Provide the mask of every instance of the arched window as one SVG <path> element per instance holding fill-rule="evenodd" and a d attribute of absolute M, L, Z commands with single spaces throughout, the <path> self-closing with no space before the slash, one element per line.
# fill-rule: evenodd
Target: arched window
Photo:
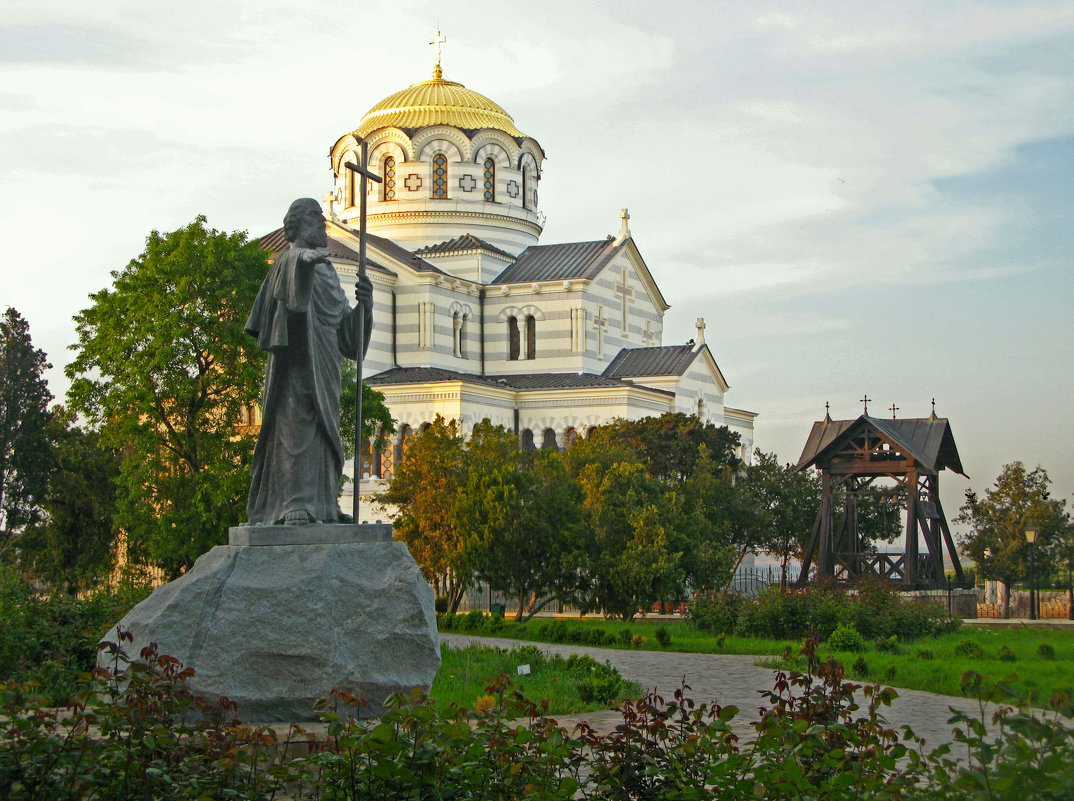
<path fill-rule="evenodd" d="M 382 200 L 387 201 L 394 201 L 396 198 L 396 162 L 393 156 L 386 156 L 383 161 L 381 174 L 382 178 Z"/>
<path fill-rule="evenodd" d="M 348 208 L 357 205 L 360 190 L 359 175 L 354 171 L 347 168 L 346 163 L 358 164 L 352 156 L 345 159 L 343 171 L 346 176 L 345 180 L 346 182 L 345 201 Z"/>
<path fill-rule="evenodd" d="M 521 447 L 523 451 L 532 452 L 535 448 L 534 438 L 532 431 L 528 429 L 524 429 L 521 433 Z"/>
<path fill-rule="evenodd" d="M 528 314 L 525 318 L 526 342 L 526 359 L 535 359 L 536 349 L 536 334 L 535 317 Z"/>
<path fill-rule="evenodd" d="M 543 434 L 543 439 L 541 447 L 543 449 L 557 449 L 556 436 L 554 429 L 548 427 Z"/>
<path fill-rule="evenodd" d="M 462 315 L 460 311 L 453 312 L 453 355 L 457 356 L 461 356 L 461 343 Z"/>
<path fill-rule="evenodd" d="M 408 424 L 403 424 L 400 428 L 395 449 L 395 457 L 394 462 L 396 467 L 401 466 L 405 459 L 407 450 L 408 450 L 414 435 L 413 429 Z"/>
<path fill-rule="evenodd" d="M 522 203 L 524 208 L 529 208 L 529 171 L 523 166 L 522 173 Z"/>
<path fill-rule="evenodd" d="M 447 159 L 443 154 L 436 154 L 433 159 L 433 174 L 432 197 L 436 199 L 443 199 L 447 198 Z"/>
<path fill-rule="evenodd" d="M 487 202 L 495 202 L 495 161 L 490 156 L 484 160 L 484 200 Z"/>
<path fill-rule="evenodd" d="M 509 360 L 518 360 L 520 356 L 520 333 L 517 318 L 512 316 L 507 319 L 509 346 Z"/>
<path fill-rule="evenodd" d="M 575 445 L 579 437 L 578 432 L 572 427 L 566 430 L 564 434 L 564 450 L 570 450 Z"/>
<path fill-rule="evenodd" d="M 377 477 L 390 480 L 394 477 L 395 469 L 395 460 L 396 450 L 393 446 L 390 436 L 385 434 L 382 437 L 381 449 L 374 452 L 373 463 L 373 467 L 374 473 Z"/>
<path fill-rule="evenodd" d="M 704 414 L 705 410 L 704 399 L 699 397 L 697 401 L 697 414 L 698 418 L 704 419 Z"/>

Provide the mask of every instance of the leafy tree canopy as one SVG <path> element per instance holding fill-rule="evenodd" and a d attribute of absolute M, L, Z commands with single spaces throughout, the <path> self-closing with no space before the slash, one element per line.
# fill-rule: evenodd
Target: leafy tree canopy
<path fill-rule="evenodd" d="M 0 560 L 10 560 L 16 547 L 15 542 L 26 527 L 40 519 L 53 461 L 52 449 L 46 430 L 49 418 L 48 405 L 52 399 L 42 372 L 50 367 L 43 351 L 33 346 L 27 321 L 13 308 L 8 308 L 0 319 Z"/>
<path fill-rule="evenodd" d="M 693 415 L 680 412 L 670 412 L 657 417 L 648 417 L 637 420 L 618 419 L 598 427 L 586 440 L 594 440 L 593 445 L 605 445 L 620 449 L 627 447 L 642 461 L 651 476 L 658 481 L 682 484 L 692 475 L 703 445 L 711 458 L 718 464 L 736 468 L 740 461 L 734 454 L 740 440 L 739 435 L 725 426 L 718 427 Z"/>
<path fill-rule="evenodd" d="M 466 485 L 466 468 L 463 444 L 457 421 L 448 421 L 438 414 L 436 419 L 420 434 L 407 441 L 403 458 L 387 491 L 379 497 L 382 502 L 396 506 L 398 510 L 394 523 L 397 536 L 406 543 L 412 555 L 438 594 L 450 595 L 449 611 L 455 611 L 470 581 L 470 573 L 463 556 L 463 543 L 455 523 L 455 510 Z"/>
<path fill-rule="evenodd" d="M 266 254 L 242 232 L 227 234 L 209 228 L 201 215 L 192 224 L 171 233 L 151 232 L 141 255 L 113 274 L 114 286 L 91 295 L 92 305 L 75 316 L 78 335 L 76 357 L 66 370 L 72 382 L 68 397 L 71 408 L 85 416 L 100 432 L 103 445 L 120 451 L 116 523 L 128 534 L 131 556 L 160 565 L 170 577 L 178 574 L 211 546 L 225 541 L 227 528 L 242 521 L 254 438 L 236 434 L 242 409 L 258 400 L 264 360 L 253 339 L 244 333 L 245 320 L 267 269 Z"/>
<path fill-rule="evenodd" d="M 758 449 L 751 464 L 745 469 L 744 488 L 756 504 L 757 513 L 763 516 L 763 525 L 759 533 L 758 545 L 781 558 L 781 585 L 785 587 L 788 560 L 792 557 L 799 556 L 807 544 L 820 505 L 821 489 L 819 477 L 815 471 L 799 471 L 793 463 L 781 464 L 775 453 L 765 453 Z"/>
<path fill-rule="evenodd" d="M 119 471 L 117 454 L 111 449 L 101 446 L 99 433 L 75 426 L 72 415 L 57 406 L 50 418 L 47 431 L 55 449 L 55 466 L 43 505 L 44 517 L 28 528 L 20 545 L 20 563 L 35 580 L 72 595 L 79 591 L 92 589 L 107 580 L 114 564 L 116 479 Z"/>
<path fill-rule="evenodd" d="M 513 595 L 518 601 L 517 620 L 527 619 L 555 598 L 565 599 L 577 573 L 573 552 L 580 535 L 580 488 L 566 468 L 564 457 L 553 449 L 527 453 L 519 450 L 517 437 L 505 427 L 491 425 L 487 419 L 476 426 L 466 446 L 467 484 L 457 510 L 457 522 L 466 542 L 466 558 L 476 577 L 488 584 L 491 589 Z"/>
<path fill-rule="evenodd" d="M 1062 551 L 1070 536 L 1070 519 L 1065 508 L 1065 500 L 1051 497 L 1049 486 L 1052 480 L 1041 466 L 1029 471 L 1020 460 L 1004 466 L 999 476 L 982 498 L 972 490 L 966 490 L 966 499 L 955 521 L 969 525 L 970 531 L 961 538 L 964 552 L 975 561 L 983 577 L 1000 580 L 1008 584 L 1029 575 L 1031 547 L 1026 540 L 1025 530 L 1030 524 L 1039 528 L 1038 540 L 1032 548 L 1037 571 L 1047 570 L 1056 558 L 1062 558 Z"/>

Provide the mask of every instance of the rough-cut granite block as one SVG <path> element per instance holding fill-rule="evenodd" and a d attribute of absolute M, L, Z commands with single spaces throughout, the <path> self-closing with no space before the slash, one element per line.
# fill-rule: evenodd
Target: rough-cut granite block
<path fill-rule="evenodd" d="M 212 699 L 225 695 L 238 703 L 240 719 L 252 722 L 311 721 L 314 701 L 335 686 L 364 697 L 370 703 L 363 716 L 381 715 L 387 694 L 430 687 L 440 663 L 433 594 L 403 542 L 392 541 L 264 546 L 217 546 L 199 558 L 189 573 L 163 586 L 129 612 L 119 623 L 135 637 L 125 648 L 134 657 L 153 640 L 161 653 L 172 655 L 195 670 L 190 689 Z M 319 528 L 347 528 L 311 525 L 300 528 L 311 535 Z"/>

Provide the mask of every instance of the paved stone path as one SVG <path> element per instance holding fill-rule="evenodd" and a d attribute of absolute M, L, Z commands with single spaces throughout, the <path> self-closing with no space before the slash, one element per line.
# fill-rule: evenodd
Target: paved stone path
<path fill-rule="evenodd" d="M 758 691 L 773 688 L 774 670 L 754 665 L 755 656 L 623 650 L 560 644 L 528 643 L 505 639 L 441 633 L 439 638 L 454 648 L 476 643 L 504 648 L 520 645 L 534 645 L 547 654 L 586 654 L 602 662 L 608 661 L 626 678 L 638 682 L 647 690 L 654 689 L 669 700 L 684 678 L 691 689 L 688 695 L 698 702 L 715 700 L 724 705 L 736 705 L 740 710 L 737 720 L 744 722 L 756 720 L 760 699 Z M 909 724 L 929 749 L 951 740 L 951 728 L 947 723 L 951 707 L 976 715 L 979 707 L 976 700 L 898 688 L 899 697 L 882 713 L 892 727 Z M 556 718 L 568 728 L 575 722 L 586 720 L 599 731 L 606 732 L 622 719 L 613 710 Z"/>

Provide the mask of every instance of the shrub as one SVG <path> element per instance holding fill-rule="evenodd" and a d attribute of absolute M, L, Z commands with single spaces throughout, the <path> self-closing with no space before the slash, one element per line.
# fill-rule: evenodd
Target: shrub
<path fill-rule="evenodd" d="M 443 614 L 448 611 L 449 600 L 448 596 L 444 596 L 436 596 L 434 602 L 434 608 L 436 613 Z"/>
<path fill-rule="evenodd" d="M 928 661 L 933 660 L 934 656 L 932 650 L 928 649 L 918 649 L 915 654 L 918 659 Z"/>
<path fill-rule="evenodd" d="M 886 639 L 882 638 L 877 640 L 875 643 L 875 649 L 881 653 L 897 654 L 901 653 L 898 642 L 898 638 L 896 635 L 892 635 Z"/>
<path fill-rule="evenodd" d="M 1041 643 L 1036 650 L 1038 657 L 1043 660 L 1055 660 L 1055 651 L 1053 646 L 1047 643 Z"/>
<path fill-rule="evenodd" d="M 660 626 L 655 630 L 654 635 L 660 646 L 665 649 L 671 646 L 672 638 L 665 626 Z"/>
<path fill-rule="evenodd" d="M 639 634 L 633 636 L 630 641 L 632 647 L 637 648 L 643 647 L 646 643 L 648 638 L 643 635 Z"/>
<path fill-rule="evenodd" d="M 686 610 L 686 623 L 695 629 L 713 635 L 734 634 L 745 598 L 736 592 L 700 592 L 693 597 Z"/>
<path fill-rule="evenodd" d="M 976 642 L 971 640 L 964 640 L 956 645 L 953 653 L 957 656 L 974 660 L 983 659 L 985 655 L 983 647 Z"/>
<path fill-rule="evenodd" d="M 82 598 L 60 595 L 40 597 L 27 579 L 9 567 L 0 565 L 0 681 L 20 683 L 34 682 L 40 685 L 37 691 L 55 706 L 65 706 L 77 690 L 74 676 L 94 669 L 97 652 L 97 645 L 130 608 L 149 594 L 149 585 L 128 581 L 115 588 L 102 588 Z"/>
<path fill-rule="evenodd" d="M 618 638 L 620 643 L 625 646 L 630 646 L 633 636 L 630 628 L 624 627 L 618 632 Z"/>
<path fill-rule="evenodd" d="M 1001 661 L 1010 662 L 1014 662 L 1017 658 L 1015 654 L 1006 644 L 1000 647 L 997 657 Z"/>
<path fill-rule="evenodd" d="M 864 678 L 868 676 L 869 672 L 869 668 L 867 663 L 863 656 L 859 656 L 852 665 L 851 670 L 854 675 L 860 678 Z"/>
<path fill-rule="evenodd" d="M 827 642 L 830 647 L 838 651 L 859 652 L 863 650 L 865 646 L 865 640 L 853 625 L 838 625 L 828 638 Z"/>
<path fill-rule="evenodd" d="M 485 616 L 484 612 L 478 609 L 474 609 L 459 617 L 463 618 L 457 623 L 457 627 L 462 631 L 471 632 L 480 630 L 484 626 Z"/>

